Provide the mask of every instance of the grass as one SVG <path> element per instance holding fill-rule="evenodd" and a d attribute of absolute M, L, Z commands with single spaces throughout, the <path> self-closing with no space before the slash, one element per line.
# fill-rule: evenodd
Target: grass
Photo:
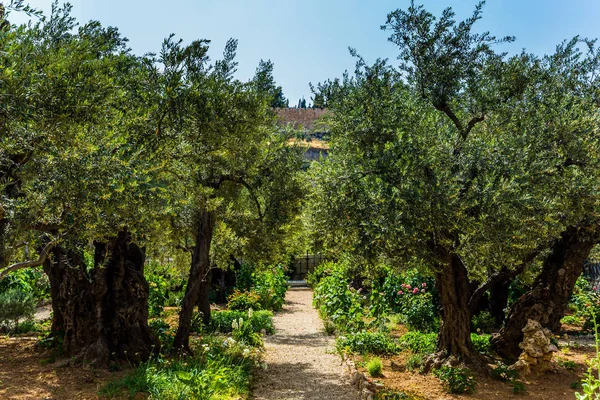
<path fill-rule="evenodd" d="M 216 400 L 228 400 L 245 396 L 249 391 L 250 374 L 253 367 L 258 360 L 258 354 L 256 350 L 240 344 L 230 339 L 225 340 L 218 336 L 206 336 L 202 341 L 195 344 L 195 356 L 169 360 L 160 357 L 146 362 L 121 379 L 107 384 L 100 390 L 100 395 L 109 398 L 113 398 L 127 396 L 132 399 L 139 393 L 158 399 L 171 400 L 179 399 Z"/>

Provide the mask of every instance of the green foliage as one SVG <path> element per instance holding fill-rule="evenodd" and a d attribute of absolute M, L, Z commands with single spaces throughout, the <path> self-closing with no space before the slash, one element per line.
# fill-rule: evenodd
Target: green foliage
<path fill-rule="evenodd" d="M 230 333 L 233 329 L 232 326 L 233 322 L 244 318 L 248 324 L 249 322 L 253 331 L 258 333 L 265 329 L 266 333 L 270 334 L 274 333 L 274 328 L 272 320 L 273 316 L 272 311 L 263 310 L 253 311 L 253 313 L 233 310 L 225 310 L 221 311 L 216 311 L 211 313 L 211 320 L 208 328 L 210 332 Z"/>
<path fill-rule="evenodd" d="M 592 359 L 588 360 L 588 369 L 584 377 L 581 381 L 582 393 L 576 392 L 575 396 L 577 400 L 594 400 L 600 397 L 600 333 L 598 328 L 597 315 L 594 308 L 590 306 L 589 311 L 594 330 L 595 344 L 595 355 Z"/>
<path fill-rule="evenodd" d="M 367 362 L 366 367 L 367 371 L 371 377 L 378 377 L 382 376 L 382 364 L 381 359 L 377 357 L 373 357 Z"/>
<path fill-rule="evenodd" d="M 561 324 L 567 324 L 580 327 L 584 326 L 585 322 L 585 320 L 581 317 L 573 315 L 566 315 L 560 320 Z"/>
<path fill-rule="evenodd" d="M 149 314 L 150 317 L 157 317 L 161 315 L 167 301 L 167 281 L 163 276 L 157 275 L 152 274 L 152 275 L 149 274 L 145 276 L 149 286 L 149 296 L 148 300 Z"/>
<path fill-rule="evenodd" d="M 402 350 L 409 350 L 416 354 L 426 355 L 434 353 L 436 349 L 437 334 L 433 333 L 423 333 L 415 331 L 412 331 L 407 333 L 400 338 L 398 342 L 399 346 Z"/>
<path fill-rule="evenodd" d="M 264 267 L 253 274 L 253 290 L 257 292 L 259 296 L 261 305 L 263 309 L 279 311 L 284 303 L 286 294 L 288 287 L 285 267 L 279 265 L 275 265 L 268 267 Z"/>
<path fill-rule="evenodd" d="M 433 283 L 432 279 L 424 276 L 415 269 L 411 269 L 398 274 L 385 266 L 381 273 L 385 277 L 380 285 L 376 278 L 370 298 L 370 307 L 369 316 L 376 318 L 389 312 L 399 313 L 402 317 L 402 321 L 409 329 L 425 332 L 433 332 L 439 330 L 439 317 L 438 312 L 439 304 L 437 300 L 438 296 L 437 292 L 431 290 Z"/>
<path fill-rule="evenodd" d="M 321 280 L 326 276 L 330 275 L 333 269 L 339 268 L 337 263 L 328 261 L 316 266 L 313 271 L 309 272 L 306 279 L 307 283 L 310 287 L 314 289 Z"/>
<path fill-rule="evenodd" d="M 412 354 L 407 358 L 406 365 L 407 370 L 412 371 L 420 371 L 424 363 L 424 355 L 422 354 Z"/>
<path fill-rule="evenodd" d="M 33 318 L 37 304 L 32 294 L 24 291 L 19 288 L 12 288 L 0 293 L 0 322 L 7 324 L 12 324 L 13 328 L 18 330 L 19 321 Z"/>
<path fill-rule="evenodd" d="M 263 347 L 263 341 L 260 334 L 255 332 L 254 328 L 249 320 L 252 318 L 252 309 L 248 313 L 248 319 L 241 318 L 237 319 L 232 322 L 232 337 L 239 342 L 253 347 Z"/>
<path fill-rule="evenodd" d="M 398 346 L 391 337 L 383 333 L 376 333 L 365 331 L 355 333 L 351 333 L 346 336 L 339 336 L 336 342 L 336 348 L 339 353 L 374 354 L 397 354 L 400 350 Z"/>
<path fill-rule="evenodd" d="M 25 269 L 12 272 L 0 281 L 0 292 L 15 288 L 32 294 L 34 299 L 38 302 L 49 299 L 50 297 L 50 285 L 47 275 L 39 268 L 35 269 Z"/>
<path fill-rule="evenodd" d="M 467 368 L 458 368 L 446 366 L 442 366 L 442 367 L 434 371 L 434 375 L 442 381 L 445 388 L 448 393 L 455 394 L 470 393 L 474 392 L 477 382 L 475 377 L 471 370 Z"/>
<path fill-rule="evenodd" d="M 321 316 L 332 321 L 340 332 L 357 332 L 365 328 L 364 315 L 364 304 L 365 298 L 362 294 L 362 289 L 356 290 L 352 288 L 343 268 L 338 265 L 331 270 L 331 275 L 326 276 L 318 283 L 314 289 L 313 305 L 319 309 Z"/>
<path fill-rule="evenodd" d="M 149 327 L 159 339 L 161 346 L 162 351 L 166 353 L 172 348 L 175 333 L 174 331 L 167 322 L 160 318 L 156 318 L 149 322 Z"/>
<path fill-rule="evenodd" d="M 483 311 L 472 317 L 472 329 L 479 333 L 491 333 L 496 327 L 496 322 L 495 320 L 488 311 Z"/>
<path fill-rule="evenodd" d="M 480 353 L 487 354 L 491 354 L 492 351 L 490 343 L 491 335 L 489 334 L 479 334 L 471 333 L 471 340 L 476 351 Z"/>
<path fill-rule="evenodd" d="M 262 310 L 262 304 L 260 294 L 253 290 L 247 291 L 243 291 L 235 290 L 228 298 L 227 308 L 231 310 L 246 311 L 251 309 L 256 310 Z"/>
<path fill-rule="evenodd" d="M 143 364 L 122 379 L 109 383 L 101 389 L 100 394 L 109 397 L 121 397 L 125 392 L 130 398 L 134 398 L 137 393 L 149 394 L 151 398 L 158 398 L 168 400 L 185 399 L 212 400 L 245 397 L 249 391 L 250 381 L 250 373 L 257 360 L 253 352 L 247 347 L 210 336 L 203 339 L 202 343 L 197 343 L 196 356 L 170 360 L 159 358 Z"/>
<path fill-rule="evenodd" d="M 519 371 L 510 368 L 506 364 L 499 362 L 496 367 L 492 370 L 491 374 L 492 378 L 502 381 L 513 381 L 519 378 Z"/>
<path fill-rule="evenodd" d="M 378 391 L 375 396 L 375 400 L 424 400 L 423 396 L 407 391 L 394 391 L 387 389 L 383 389 L 385 390 Z"/>

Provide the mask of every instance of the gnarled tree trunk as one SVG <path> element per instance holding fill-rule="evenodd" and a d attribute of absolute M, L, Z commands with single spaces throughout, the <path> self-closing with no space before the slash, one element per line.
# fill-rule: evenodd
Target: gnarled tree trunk
<path fill-rule="evenodd" d="M 458 256 L 442 246 L 436 245 L 435 251 L 439 261 L 439 271 L 436 275 L 436 287 L 440 294 L 441 312 L 442 321 L 437 344 L 439 353 L 428 362 L 427 368 L 433 367 L 438 368 L 442 362 L 449 361 L 454 364 L 461 362 L 471 362 L 475 352 L 470 336 L 471 312 L 469 306 L 470 285 L 467 270 Z"/>
<path fill-rule="evenodd" d="M 52 327 L 52 334 L 56 337 L 62 337 L 63 348 L 73 361 L 81 361 L 98 366 L 104 366 L 112 359 L 136 362 L 146 360 L 153 354 L 160 350 L 160 344 L 148 327 L 148 285 L 143 275 L 144 253 L 132 240 L 128 232 L 122 230 L 116 238 L 105 244 L 95 243 L 94 267 L 88 272 L 81 251 L 55 248 L 50 261 L 46 263 L 45 270 L 49 277 L 51 285 L 52 304 L 55 316 Z"/>
<path fill-rule="evenodd" d="M 560 321 L 565 312 L 576 281 L 583 271 L 584 263 L 593 247 L 598 241 L 598 229 L 594 226 L 571 226 L 564 231 L 560 238 L 553 243 L 551 252 L 545 260 L 542 269 L 531 290 L 520 297 L 512 307 L 504 326 L 492 341 L 492 345 L 499 354 L 509 360 L 516 360 L 521 352 L 519 345 L 523 338 L 522 330 L 530 319 L 536 320 L 544 327 L 554 330 L 560 329 Z"/>
<path fill-rule="evenodd" d="M 185 294 L 183 301 L 179 319 L 179 324 L 174 343 L 174 348 L 176 351 L 191 352 L 189 345 L 189 338 L 191 327 L 191 321 L 194 307 L 202 293 L 203 302 L 200 311 L 203 311 L 203 320 L 207 324 L 210 318 L 210 305 L 208 302 L 208 290 L 210 286 L 210 282 L 207 277 L 210 266 L 210 247 L 212 239 L 215 222 L 215 213 L 212 211 L 203 211 L 200 215 L 192 257 L 191 267 Z"/>

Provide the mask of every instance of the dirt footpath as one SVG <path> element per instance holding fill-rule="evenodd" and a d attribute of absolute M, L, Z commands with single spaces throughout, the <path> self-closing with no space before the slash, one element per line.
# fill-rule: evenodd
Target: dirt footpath
<path fill-rule="evenodd" d="M 312 291 L 305 288 L 296 288 L 288 291 L 283 309 L 274 316 L 275 334 L 265 338 L 266 355 L 265 360 L 268 366 L 266 370 L 257 371 L 253 392 L 255 400 L 273 400 L 320 399 L 355 400 L 359 398 L 359 392 L 350 385 L 348 377 L 344 373 L 339 356 L 333 354 L 334 339 L 323 334 L 323 325 L 316 310 L 312 308 Z"/>

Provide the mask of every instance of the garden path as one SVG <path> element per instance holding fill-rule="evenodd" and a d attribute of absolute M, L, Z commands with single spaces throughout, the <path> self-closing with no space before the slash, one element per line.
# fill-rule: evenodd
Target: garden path
<path fill-rule="evenodd" d="M 355 400 L 359 398 L 359 392 L 350 385 L 348 378 L 345 374 L 339 357 L 333 353 L 334 339 L 324 334 L 322 322 L 312 304 L 312 290 L 305 288 L 293 288 L 287 292 L 285 306 L 274 316 L 275 334 L 265 338 L 267 370 L 258 370 L 254 386 L 254 400 L 320 400 L 324 399 Z"/>

